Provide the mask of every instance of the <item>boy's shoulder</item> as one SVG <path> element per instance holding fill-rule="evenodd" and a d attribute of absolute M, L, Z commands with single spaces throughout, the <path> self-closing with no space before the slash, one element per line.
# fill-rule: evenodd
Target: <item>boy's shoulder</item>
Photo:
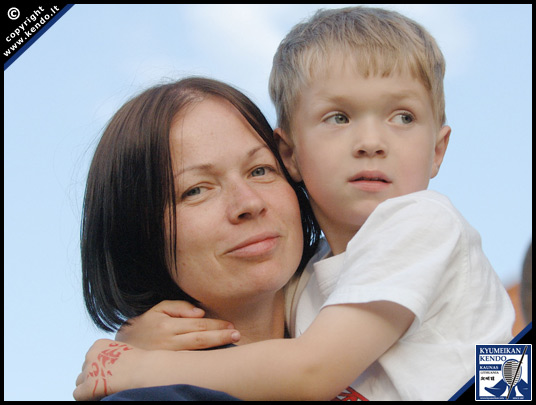
<path fill-rule="evenodd" d="M 453 207 L 452 203 L 449 198 L 445 195 L 439 192 L 432 190 L 427 189 L 407 194 L 397 197 L 386 200 L 383 204 L 391 202 L 392 203 L 416 203 L 423 202 L 421 203 L 441 204 L 447 207 Z"/>
<path fill-rule="evenodd" d="M 415 232 L 421 234 L 431 234 L 439 232 L 448 232 L 452 234 L 464 234 L 471 228 L 469 224 L 459 211 L 454 207 L 449 198 L 438 192 L 430 190 L 421 191 L 389 199 L 383 202 L 374 210 L 356 236 L 360 238 L 371 237 L 370 234 L 379 235 L 384 238 L 389 235 Z"/>
<path fill-rule="evenodd" d="M 386 200 L 378 206 L 377 211 L 405 210 L 410 211 L 414 210 L 423 214 L 427 212 L 440 214 L 441 213 L 445 214 L 449 213 L 456 217 L 461 217 L 461 215 L 447 196 L 436 191 L 430 190 L 424 190 L 420 191 L 393 198 Z"/>

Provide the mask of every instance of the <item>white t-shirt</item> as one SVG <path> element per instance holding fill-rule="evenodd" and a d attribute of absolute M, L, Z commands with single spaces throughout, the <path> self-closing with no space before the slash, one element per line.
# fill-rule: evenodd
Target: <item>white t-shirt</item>
<path fill-rule="evenodd" d="M 415 315 L 415 321 L 401 339 L 376 361 L 342 394 L 354 399 L 362 396 L 370 400 L 449 400 L 475 373 L 475 344 L 507 344 L 512 338 L 511 332 L 515 315 L 509 296 L 483 252 L 479 235 L 443 195 L 427 190 L 388 200 L 379 205 L 348 245 L 345 253 L 331 257 L 326 242 L 322 245 L 287 296 L 292 307 L 289 312 L 291 336 L 297 337 L 305 331 L 324 306 L 385 300 L 396 302 L 410 309 Z"/>

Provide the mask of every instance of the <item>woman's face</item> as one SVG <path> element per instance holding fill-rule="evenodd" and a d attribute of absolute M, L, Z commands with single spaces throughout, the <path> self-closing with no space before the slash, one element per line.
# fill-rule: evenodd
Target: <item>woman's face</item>
<path fill-rule="evenodd" d="M 246 304 L 248 299 L 256 299 L 266 294 L 273 294 L 285 285 L 297 268 L 301 258 L 303 243 L 300 212 L 296 195 L 281 172 L 271 151 L 238 111 L 228 101 L 214 97 L 209 97 L 188 108 L 176 118 L 171 130 L 170 141 L 176 190 L 177 268 L 174 279 L 183 290 L 201 303 L 205 309 L 215 308 L 223 302 L 229 305 L 233 303 Z"/>

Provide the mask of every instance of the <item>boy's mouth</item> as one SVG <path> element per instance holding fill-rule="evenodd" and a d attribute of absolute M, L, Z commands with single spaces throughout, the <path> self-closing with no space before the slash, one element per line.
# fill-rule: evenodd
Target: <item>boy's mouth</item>
<path fill-rule="evenodd" d="M 364 171 L 358 173 L 349 179 L 349 184 L 362 192 L 369 193 L 378 193 L 384 191 L 389 188 L 392 181 L 382 172 L 374 170 Z"/>
<path fill-rule="evenodd" d="M 363 171 L 358 173 L 349 180 L 351 182 L 357 182 L 361 181 L 374 182 L 391 183 L 391 181 L 384 173 L 377 171 L 373 170 L 375 171 Z"/>
<path fill-rule="evenodd" d="M 382 178 L 376 177 L 366 177 L 362 176 L 358 178 L 357 178 L 351 181 L 378 181 L 386 183 L 390 183 L 388 181 Z"/>

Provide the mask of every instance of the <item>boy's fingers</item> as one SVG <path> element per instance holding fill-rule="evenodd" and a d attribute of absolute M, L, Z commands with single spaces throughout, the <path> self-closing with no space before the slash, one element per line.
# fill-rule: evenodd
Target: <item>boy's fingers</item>
<path fill-rule="evenodd" d="M 198 318 L 183 318 L 176 321 L 174 327 L 172 328 L 173 332 L 177 335 L 189 333 L 202 332 L 206 331 L 229 330 L 234 329 L 234 325 L 229 322 L 221 320 L 216 319 Z"/>
<path fill-rule="evenodd" d="M 186 301 L 175 301 L 167 300 L 161 302 L 154 307 L 153 308 L 168 315 L 172 317 L 197 318 L 204 316 L 205 312 L 201 309 Z"/>
<path fill-rule="evenodd" d="M 236 330 L 231 329 L 227 330 L 215 330 L 200 332 L 194 332 L 176 336 L 173 340 L 174 347 L 170 350 L 196 350 L 214 348 L 238 342 L 240 339 L 240 333 Z"/>

